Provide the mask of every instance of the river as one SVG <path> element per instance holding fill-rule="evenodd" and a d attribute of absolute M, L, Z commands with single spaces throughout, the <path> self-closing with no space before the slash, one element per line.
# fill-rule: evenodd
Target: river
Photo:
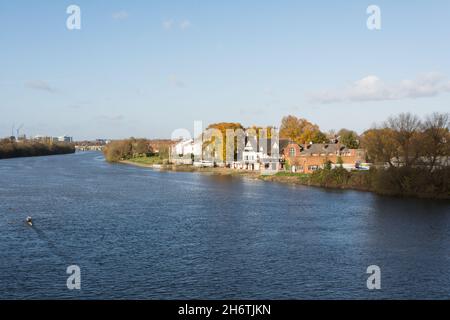
<path fill-rule="evenodd" d="M 0 160 L 0 299 L 378 299 L 382 298 L 405 299 L 450 299 L 450 203 L 445 201 L 392 198 L 356 191 L 339 191 L 195 173 L 163 172 L 123 165 L 107 164 L 100 153 L 86 152 L 71 155 Z M 66 268 L 70 265 L 78 265 L 81 270 L 81 290 L 68 290 Z M 366 268 L 374 264 L 381 268 L 381 290 L 368 290 Z M 34 228 L 23 222 L 28 215 L 34 217 Z"/>

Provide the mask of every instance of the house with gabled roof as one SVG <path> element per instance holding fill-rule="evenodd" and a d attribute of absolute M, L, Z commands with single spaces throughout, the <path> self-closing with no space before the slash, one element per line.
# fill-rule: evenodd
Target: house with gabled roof
<path fill-rule="evenodd" d="M 311 173 L 319 169 L 324 168 L 327 163 L 332 167 L 336 167 L 341 166 L 347 170 L 358 169 L 361 163 L 365 163 L 366 154 L 364 149 L 348 149 L 345 145 L 338 143 L 307 144 L 301 145 L 291 141 L 283 150 L 283 154 L 284 158 L 291 168 L 291 172 Z"/>

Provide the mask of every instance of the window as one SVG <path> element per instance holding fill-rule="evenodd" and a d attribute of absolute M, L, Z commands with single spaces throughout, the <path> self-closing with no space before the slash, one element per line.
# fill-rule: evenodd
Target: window
<path fill-rule="evenodd" d="M 289 151 L 290 158 L 291 157 L 295 157 L 296 154 L 295 149 L 294 147 L 291 147 Z"/>

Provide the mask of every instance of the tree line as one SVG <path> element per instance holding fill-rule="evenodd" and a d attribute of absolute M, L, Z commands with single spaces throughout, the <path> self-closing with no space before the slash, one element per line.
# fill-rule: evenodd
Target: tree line
<path fill-rule="evenodd" d="M 375 165 L 367 172 L 350 172 L 340 167 L 333 169 L 325 164 L 323 169 L 317 171 L 308 177 L 299 177 L 307 180 L 309 184 L 333 187 L 352 188 L 372 191 L 382 194 L 406 196 L 441 198 L 450 198 L 450 169 L 449 165 L 450 145 L 450 117 L 448 113 L 434 113 L 426 116 L 422 119 L 410 113 L 403 113 L 391 117 L 367 130 L 360 135 L 354 131 L 349 129 L 332 130 L 327 132 L 321 131 L 319 126 L 307 120 L 290 115 L 282 119 L 279 135 L 281 139 L 288 139 L 300 144 L 317 143 L 340 143 L 351 149 L 364 149 L 366 153 L 366 161 Z M 151 145 L 151 140 L 130 138 L 125 140 L 111 142 L 104 150 L 106 159 L 112 162 L 130 159 L 134 157 L 155 155 L 155 151 Z M 218 129 L 226 140 L 226 129 L 245 129 L 240 123 L 218 123 L 209 125 L 208 129 Z M 167 144 L 165 149 L 160 147 L 159 156 L 166 159 L 171 144 Z M 259 127 L 253 126 L 257 133 L 258 137 L 263 133 L 267 139 L 271 135 L 271 131 L 262 131 Z M 223 141 L 225 146 L 228 141 Z"/>
<path fill-rule="evenodd" d="M 59 142 L 51 143 L 47 143 L 36 141 L 22 141 L 18 142 L 13 139 L 7 138 L 0 140 L 0 159 L 24 157 L 42 156 L 75 153 L 75 146 L 70 143 Z"/>
<path fill-rule="evenodd" d="M 304 119 L 299 119 L 293 116 L 284 117 L 280 130 L 280 136 L 301 144 L 310 142 L 319 143 L 337 141 L 350 148 L 363 148 L 366 152 L 366 160 L 374 165 L 369 172 L 350 172 L 341 168 L 332 169 L 325 165 L 323 169 L 316 171 L 312 175 L 299 177 L 303 183 L 327 187 L 350 188 L 372 191 L 382 194 L 392 195 L 450 199 L 450 117 L 448 113 L 433 113 L 426 116 L 422 119 L 412 113 L 403 113 L 391 117 L 359 135 L 352 130 L 342 129 L 336 133 L 332 131 L 325 133 L 320 131 L 319 127 Z"/>
<path fill-rule="evenodd" d="M 351 149 L 356 149 L 360 147 L 359 135 L 354 131 L 343 128 L 337 132 L 333 130 L 326 132 L 321 131 L 318 125 L 311 122 L 303 118 L 298 118 L 292 115 L 288 115 L 282 119 L 280 129 L 279 135 L 281 139 L 287 139 L 298 144 L 303 145 L 311 143 L 329 143 L 334 141 L 338 141 Z"/>
<path fill-rule="evenodd" d="M 103 151 L 106 159 L 109 162 L 116 162 L 133 159 L 133 158 L 159 156 L 163 160 L 169 158 L 170 144 L 168 140 L 151 140 L 140 138 L 141 139 L 133 138 L 121 140 L 115 140 L 106 145 Z"/>
<path fill-rule="evenodd" d="M 423 120 L 410 113 L 403 113 L 397 116 L 391 117 L 383 123 L 365 132 L 362 137 L 362 144 L 366 150 L 368 157 L 372 162 L 380 164 L 385 164 L 391 167 L 419 167 L 428 169 L 430 172 L 448 165 L 447 161 L 450 154 L 450 147 L 449 114 L 443 113 L 434 113 L 426 116 Z"/>
<path fill-rule="evenodd" d="M 410 113 L 403 113 L 397 116 L 391 117 L 386 121 L 365 132 L 362 136 L 362 145 L 366 150 L 368 159 L 379 166 L 372 174 L 372 189 L 381 194 L 406 195 L 434 198 L 450 198 L 450 165 L 449 161 L 450 151 L 450 124 L 449 113 L 433 113 L 426 116 L 422 119 Z"/>

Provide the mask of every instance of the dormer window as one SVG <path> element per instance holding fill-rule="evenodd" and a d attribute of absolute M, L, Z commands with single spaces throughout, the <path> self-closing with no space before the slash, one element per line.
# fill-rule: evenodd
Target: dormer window
<path fill-rule="evenodd" d="M 294 147 L 291 147 L 289 151 L 290 158 L 291 157 L 295 157 L 296 154 L 295 149 Z"/>

